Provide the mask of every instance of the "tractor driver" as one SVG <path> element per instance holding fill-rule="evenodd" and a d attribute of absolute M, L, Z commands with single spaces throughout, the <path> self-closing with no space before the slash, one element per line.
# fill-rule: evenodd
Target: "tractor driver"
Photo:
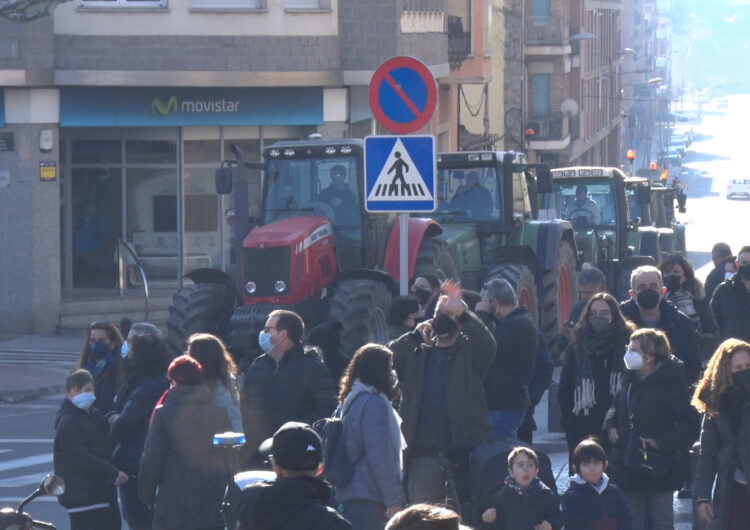
<path fill-rule="evenodd" d="M 576 187 L 575 198 L 568 203 L 563 214 L 565 219 L 576 219 L 583 216 L 589 224 L 600 224 L 602 216 L 599 206 L 595 201 L 588 197 L 588 190 L 586 186 L 581 184 Z"/>
<path fill-rule="evenodd" d="M 323 201 L 332 206 L 336 219 L 334 220 L 337 225 L 351 225 L 358 224 L 358 200 L 355 192 L 350 189 L 346 181 L 346 170 L 345 166 L 339 164 L 332 167 L 330 172 L 331 178 L 331 182 L 329 186 L 319 192 L 318 201 Z"/>
<path fill-rule="evenodd" d="M 493 203 L 492 196 L 489 190 L 481 184 L 479 171 L 469 171 L 466 177 L 466 185 L 459 188 L 451 202 L 451 209 L 456 210 L 462 209 L 466 211 L 472 219 L 481 220 L 485 220 L 489 218 L 493 210 Z"/>

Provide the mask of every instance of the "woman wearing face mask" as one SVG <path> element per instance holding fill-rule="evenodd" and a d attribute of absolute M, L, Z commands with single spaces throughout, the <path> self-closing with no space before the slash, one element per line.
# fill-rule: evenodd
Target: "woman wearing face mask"
<path fill-rule="evenodd" d="M 335 414 L 344 417 L 344 447 L 347 455 L 359 455 L 355 460 L 354 473 L 350 481 L 336 488 L 336 499 L 343 504 L 344 515 L 351 523 L 354 530 L 382 529 L 387 519 L 400 510 L 406 501 L 402 485 L 403 462 L 402 455 L 405 445 L 400 428 L 401 420 L 391 404 L 394 394 L 394 386 L 392 352 L 382 345 L 367 344 L 358 349 L 344 373 L 338 398 L 340 402 Z"/>
<path fill-rule="evenodd" d="M 612 447 L 610 460 L 609 475 L 612 481 L 623 489 L 634 520 L 634 529 L 644 528 L 647 504 L 649 508 L 652 530 L 674 530 L 673 494 L 682 484 L 682 467 L 680 463 L 680 448 L 689 441 L 696 426 L 696 417 L 691 408 L 683 363 L 671 354 L 670 344 L 665 333 L 660 330 L 643 327 L 632 334 L 623 360 L 628 371 L 605 419 L 604 427 Z"/>
<path fill-rule="evenodd" d="M 441 283 L 439 279 L 436 275 L 430 273 L 426 273 L 417 277 L 412 286 L 411 291 L 417 299 L 424 319 L 429 319 L 434 316 L 436 304 L 440 293 Z"/>
<path fill-rule="evenodd" d="M 605 415 L 613 398 L 621 388 L 625 371 L 622 352 L 635 328 L 634 324 L 624 318 L 615 299 L 608 293 L 596 293 L 588 302 L 572 332 L 571 342 L 566 350 L 558 394 L 561 411 L 561 423 L 565 432 L 570 456 L 580 442 L 592 435 L 600 436 Z"/>
<path fill-rule="evenodd" d="M 115 326 L 109 323 L 95 322 L 89 326 L 77 367 L 88 370 L 93 375 L 96 400 L 94 405 L 103 416 L 112 410 L 116 394 L 124 384 L 126 379 L 122 358 L 120 354 L 123 341 L 119 332 Z"/>
<path fill-rule="evenodd" d="M 706 361 L 713 352 L 717 344 L 717 334 L 718 330 L 710 307 L 705 295 L 705 290 L 702 282 L 695 277 L 693 267 L 682 255 L 673 255 L 664 259 L 661 266 L 664 286 L 668 289 L 664 298 L 677 309 L 690 318 L 698 337 L 703 357 Z"/>
<path fill-rule="evenodd" d="M 750 471 L 750 392 L 750 344 L 736 339 L 728 339 L 721 344 L 712 357 L 693 395 L 692 404 L 704 416 L 700 440 L 700 451 L 693 486 L 693 492 L 699 517 L 713 529 L 746 529 L 750 520 L 750 493 L 747 482 Z"/>

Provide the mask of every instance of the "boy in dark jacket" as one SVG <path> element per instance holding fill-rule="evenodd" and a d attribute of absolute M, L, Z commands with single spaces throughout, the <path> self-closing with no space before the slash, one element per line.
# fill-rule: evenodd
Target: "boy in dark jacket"
<path fill-rule="evenodd" d="M 608 476 L 604 473 L 608 464 L 605 451 L 600 444 L 590 438 L 579 443 L 573 453 L 572 462 L 576 473 L 571 479 L 570 487 L 562 497 L 562 510 L 565 528 L 572 530 L 629 530 L 633 528 L 633 521 L 623 493 L 616 485 L 610 483 Z"/>
<path fill-rule="evenodd" d="M 106 422 L 92 405 L 95 399 L 93 377 L 87 370 L 78 368 L 70 371 L 66 378 L 66 397 L 57 414 L 55 426 L 56 432 L 54 443 L 54 472 L 64 479 L 66 486 L 65 493 L 59 497 L 59 501 L 68 511 L 71 530 L 87 530 L 91 529 L 118 530 L 122 527 L 115 487 L 126 482 L 129 477 L 113 465 L 110 460 L 111 450 L 107 435 L 108 427 Z"/>
<path fill-rule="evenodd" d="M 532 449 L 525 447 L 516 447 L 508 456 L 508 476 L 503 487 L 493 498 L 488 509 L 483 512 L 482 517 L 485 527 L 501 530 L 559 530 L 562 525 L 562 517 L 559 506 L 559 498 L 537 478 L 538 470 L 538 457 Z"/>
<path fill-rule="evenodd" d="M 322 442 L 316 432 L 307 424 L 287 421 L 274 435 L 271 447 L 270 459 L 277 477 L 274 482 L 263 481 L 249 485 L 241 492 L 238 506 L 241 530 L 351 530 L 351 524 L 328 505 L 331 495 L 331 487 L 325 482 L 317 478 L 322 471 Z"/>

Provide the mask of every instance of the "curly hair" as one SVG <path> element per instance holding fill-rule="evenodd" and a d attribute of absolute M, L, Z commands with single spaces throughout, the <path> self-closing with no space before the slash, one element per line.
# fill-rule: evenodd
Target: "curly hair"
<path fill-rule="evenodd" d="M 354 382 L 357 378 L 364 384 L 372 386 L 379 392 L 385 395 L 389 400 L 393 400 L 394 390 L 391 380 L 392 360 L 393 353 L 387 347 L 373 343 L 362 345 L 354 354 L 341 379 L 338 399 L 342 404 L 350 392 Z"/>
<path fill-rule="evenodd" d="M 202 364 L 203 378 L 210 387 L 215 388 L 216 382 L 221 382 L 232 394 L 234 388 L 233 379 L 238 373 L 238 367 L 221 339 L 211 334 L 205 333 L 194 333 L 187 340 L 187 354 Z"/>
<path fill-rule="evenodd" d="M 701 413 L 705 413 L 710 417 L 716 416 L 719 412 L 721 395 L 733 384 L 731 376 L 731 361 L 734 354 L 740 351 L 745 351 L 750 354 L 750 343 L 736 339 L 727 339 L 719 345 L 705 369 L 702 377 L 697 384 L 690 404 Z"/>
<path fill-rule="evenodd" d="M 605 292 L 600 292 L 594 294 L 587 303 L 578 321 L 574 326 L 572 333 L 572 338 L 571 342 L 576 349 L 585 348 L 586 341 L 584 339 L 587 331 L 589 318 L 592 304 L 598 300 L 603 300 L 609 306 L 612 317 L 612 323 L 614 327 L 614 333 L 612 339 L 615 345 L 625 344 L 631 334 L 636 328 L 635 324 L 625 318 L 620 311 L 619 306 L 615 298 L 611 295 Z"/>

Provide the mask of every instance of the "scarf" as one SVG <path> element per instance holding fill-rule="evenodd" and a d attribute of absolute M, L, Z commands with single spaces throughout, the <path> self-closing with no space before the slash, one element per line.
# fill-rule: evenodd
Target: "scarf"
<path fill-rule="evenodd" d="M 94 363 L 91 356 L 88 357 L 85 363 L 85 367 L 92 375 L 96 384 L 97 383 L 114 373 L 113 367 L 115 363 L 115 353 L 119 354 L 121 352 L 116 352 L 112 349 L 106 356 Z"/>
<path fill-rule="evenodd" d="M 587 328 L 580 345 L 575 349 L 575 378 L 574 401 L 572 412 L 577 416 L 588 416 L 591 410 L 596 404 L 596 384 L 593 376 L 592 357 L 603 358 L 608 363 L 609 375 L 609 394 L 614 397 L 621 388 L 624 374 L 624 365 L 621 356 L 617 355 L 617 346 L 613 331 L 608 331 L 602 334 L 598 334 Z"/>
<path fill-rule="evenodd" d="M 365 392 L 377 395 L 387 403 L 391 415 L 388 427 L 392 443 L 395 448 L 400 448 L 399 455 L 399 469 L 403 471 L 403 453 L 407 445 L 401 430 L 401 425 L 402 419 L 393 407 L 391 403 L 385 395 L 377 391 L 373 386 L 365 384 L 359 379 L 355 379 L 353 383 L 350 391 L 339 408 L 335 413 L 341 413 L 348 410 L 351 404 L 358 394 Z"/>

